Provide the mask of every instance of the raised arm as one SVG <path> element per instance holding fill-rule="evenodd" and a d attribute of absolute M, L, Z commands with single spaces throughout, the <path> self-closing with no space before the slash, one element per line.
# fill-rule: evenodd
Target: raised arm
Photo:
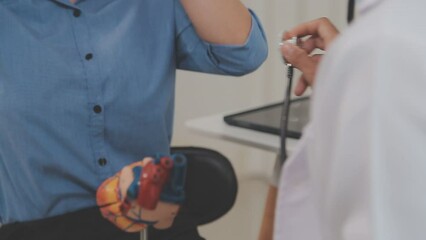
<path fill-rule="evenodd" d="M 197 33 L 204 41 L 216 44 L 228 44 L 237 45 L 244 44 L 248 37 L 251 27 L 251 17 L 247 8 L 238 0 L 180 0 Z"/>
<path fill-rule="evenodd" d="M 176 50 L 177 68 L 187 70 L 209 73 L 228 75 L 239 76 L 249 73 L 255 70 L 263 63 L 267 56 L 268 52 L 266 37 L 260 22 L 255 13 L 242 5 L 239 1 L 231 0 L 203 0 L 204 2 L 197 0 L 175 0 L 176 37 Z"/>

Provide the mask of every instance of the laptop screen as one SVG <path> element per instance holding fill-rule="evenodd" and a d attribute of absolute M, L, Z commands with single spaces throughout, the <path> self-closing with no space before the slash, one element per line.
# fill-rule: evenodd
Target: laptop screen
<path fill-rule="evenodd" d="M 224 117 L 225 122 L 230 125 L 249 129 L 273 134 L 280 135 L 280 127 L 283 102 L 278 103 L 256 108 L 233 114 Z M 309 120 L 309 98 L 299 98 L 291 101 L 289 114 L 290 116 L 288 124 L 288 137 L 295 138 L 300 138 L 303 129 Z"/>

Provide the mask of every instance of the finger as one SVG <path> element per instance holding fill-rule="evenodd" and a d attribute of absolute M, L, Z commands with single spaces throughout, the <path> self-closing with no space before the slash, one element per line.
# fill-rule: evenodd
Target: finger
<path fill-rule="evenodd" d="M 339 33 L 336 27 L 331 23 L 329 19 L 324 17 L 325 18 L 320 18 L 315 20 L 304 23 L 303 23 L 288 31 L 283 35 L 288 36 L 298 36 L 299 38 L 304 37 L 310 35 L 314 37 L 318 37 L 324 39 L 324 44 L 326 49 L 329 43 L 333 41 L 334 39 L 338 34 Z"/>
<path fill-rule="evenodd" d="M 304 50 L 296 46 L 286 43 L 281 47 L 281 51 L 285 61 L 291 64 L 296 68 L 303 72 L 305 75 L 306 80 L 310 83 L 312 80 L 315 73 L 316 69 L 317 62 L 312 59 Z"/>
<path fill-rule="evenodd" d="M 309 86 L 313 86 L 315 80 L 316 74 L 316 67 L 319 65 L 316 65 L 315 68 L 312 69 L 312 71 L 305 71 L 306 74 L 302 74 L 296 86 L 294 91 L 296 96 L 299 96 L 303 94 Z M 310 57 L 312 61 L 313 61 L 318 64 L 320 61 L 323 55 L 321 54 L 315 54 Z M 311 80 L 308 81 L 307 78 Z"/>
<path fill-rule="evenodd" d="M 321 60 L 323 56 L 323 54 L 313 54 L 312 56 L 311 54 L 311 59 L 317 63 L 319 63 Z"/>
<path fill-rule="evenodd" d="M 324 40 L 318 37 L 310 37 L 302 41 L 297 45 L 302 48 L 309 54 L 311 54 L 315 49 L 319 49 L 324 50 L 325 48 Z"/>
<path fill-rule="evenodd" d="M 303 49 L 309 54 L 316 49 L 319 49 L 324 50 L 325 48 L 324 40 L 322 38 L 318 37 L 311 36 L 303 40 L 299 39 L 298 40 L 297 46 L 301 47 Z M 283 33 L 282 42 L 292 38 L 292 36 L 287 32 Z"/>
<path fill-rule="evenodd" d="M 292 35 L 289 35 L 291 34 L 287 31 L 286 30 L 283 34 L 282 38 L 282 42 L 283 41 L 293 38 L 291 37 L 296 37 Z"/>
<path fill-rule="evenodd" d="M 283 33 L 281 41 L 284 42 L 291 39 L 291 38 L 296 37 L 297 37 L 296 35 L 292 35 L 292 34 L 286 31 L 286 32 Z M 302 41 L 301 39 L 297 38 L 297 45 L 300 45 Z"/>
<path fill-rule="evenodd" d="M 305 92 L 309 85 L 308 84 L 306 80 L 303 76 L 303 74 L 299 79 L 294 90 L 294 94 L 297 96 L 300 96 Z"/>

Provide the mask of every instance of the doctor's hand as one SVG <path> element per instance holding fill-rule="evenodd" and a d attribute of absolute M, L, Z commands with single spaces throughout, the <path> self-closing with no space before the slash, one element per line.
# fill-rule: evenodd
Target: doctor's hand
<path fill-rule="evenodd" d="M 283 40 L 286 40 L 296 36 L 302 40 L 298 42 L 298 46 L 295 46 L 289 43 L 284 43 L 280 50 L 286 62 L 291 64 L 302 72 L 302 74 L 296 86 L 295 91 L 296 96 L 302 95 L 308 87 L 314 85 L 317 67 L 321 59 L 321 55 L 317 54 L 312 54 L 314 50 L 318 49 L 326 51 L 331 42 L 335 39 L 339 32 L 335 26 L 326 18 L 320 18 L 297 26 L 290 30 L 284 33 Z"/>

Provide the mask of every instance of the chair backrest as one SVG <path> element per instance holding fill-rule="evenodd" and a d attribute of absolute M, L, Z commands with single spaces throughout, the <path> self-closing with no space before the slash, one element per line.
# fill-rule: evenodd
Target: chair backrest
<path fill-rule="evenodd" d="M 192 147 L 176 147 L 171 149 L 173 153 L 182 153 L 188 158 L 188 169 L 186 183 L 186 199 L 182 209 L 188 214 L 197 219 L 198 225 L 202 225 L 213 221 L 221 217 L 231 209 L 235 202 L 238 186 L 234 170 L 231 164 L 227 158 L 218 152 L 209 149 Z"/>
<path fill-rule="evenodd" d="M 182 207 L 171 228 L 163 231 L 159 231 L 154 229 L 150 229 L 148 239 L 198 239 L 190 236 L 183 237 L 179 233 L 186 234 L 196 232 L 198 226 L 212 222 L 218 219 L 227 213 L 233 206 L 236 199 L 238 186 L 236 176 L 233 167 L 227 158 L 218 152 L 210 149 L 195 147 L 173 147 L 170 153 L 180 153 L 185 155 L 188 161 L 188 165 L 185 188 L 186 199 Z M 169 236 L 167 237 L 159 237 L 161 236 Z"/>

